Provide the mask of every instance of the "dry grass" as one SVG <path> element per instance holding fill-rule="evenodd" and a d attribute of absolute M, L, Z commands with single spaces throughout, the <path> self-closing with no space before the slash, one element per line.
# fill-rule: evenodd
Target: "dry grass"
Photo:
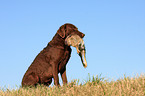
<path fill-rule="evenodd" d="M 93 79 L 89 78 L 84 84 L 80 84 L 79 85 L 78 80 L 74 80 L 67 85 L 60 87 L 51 87 L 37 86 L 37 88 L 22 88 L 10 90 L 8 89 L 4 91 L 5 90 L 0 89 L 0 96 L 145 96 L 145 75 L 141 75 L 133 78 L 125 77 L 116 81 L 110 81 L 110 82 L 104 79 L 105 78 L 101 78 L 98 76 L 91 78 Z"/>

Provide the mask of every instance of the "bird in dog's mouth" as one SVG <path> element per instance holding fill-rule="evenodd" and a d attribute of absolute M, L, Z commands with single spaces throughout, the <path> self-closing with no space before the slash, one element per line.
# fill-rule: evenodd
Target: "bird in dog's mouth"
<path fill-rule="evenodd" d="M 81 58 L 82 63 L 85 68 L 87 67 L 86 55 L 85 57 L 86 53 L 86 51 L 84 42 L 82 38 L 80 36 L 76 35 L 71 35 L 69 36 L 65 39 L 65 44 L 69 46 L 72 46 L 76 48 L 77 52 Z"/>

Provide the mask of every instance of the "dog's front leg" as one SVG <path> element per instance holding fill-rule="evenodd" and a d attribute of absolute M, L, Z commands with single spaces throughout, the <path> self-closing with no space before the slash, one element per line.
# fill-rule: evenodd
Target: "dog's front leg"
<path fill-rule="evenodd" d="M 63 85 L 67 84 L 67 80 L 66 73 L 66 68 L 65 68 L 60 72 L 61 74 L 61 76 L 63 81 Z"/>
<path fill-rule="evenodd" d="M 59 83 L 58 70 L 58 65 L 53 64 L 53 75 L 54 81 L 54 85 L 59 86 L 60 84 Z"/>

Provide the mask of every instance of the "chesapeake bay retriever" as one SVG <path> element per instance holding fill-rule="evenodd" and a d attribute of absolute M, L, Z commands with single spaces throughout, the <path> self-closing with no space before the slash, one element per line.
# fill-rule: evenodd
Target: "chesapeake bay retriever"
<path fill-rule="evenodd" d="M 22 80 L 22 87 L 27 86 L 36 86 L 37 84 L 41 84 L 49 86 L 51 84 L 52 80 L 53 77 L 54 79 L 54 84 L 57 86 L 59 86 L 59 82 L 58 73 L 60 73 L 62 78 L 63 84 L 65 84 L 67 83 L 66 70 L 66 65 L 71 55 L 71 50 L 70 46 L 76 45 L 73 47 L 76 47 L 78 53 L 81 58 L 82 62 L 85 68 L 87 65 L 85 55 L 85 48 L 84 43 L 82 39 L 85 35 L 83 33 L 79 32 L 77 27 L 72 24 L 66 23 L 59 28 L 57 32 L 53 38 L 48 44 L 36 57 L 26 72 Z M 78 44 L 73 44 L 73 43 L 77 43 Z M 77 42 L 74 42 L 75 41 Z"/>

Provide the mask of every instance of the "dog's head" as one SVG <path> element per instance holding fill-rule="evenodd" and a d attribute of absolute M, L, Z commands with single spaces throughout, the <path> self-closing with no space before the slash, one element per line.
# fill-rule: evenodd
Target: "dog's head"
<path fill-rule="evenodd" d="M 58 34 L 62 37 L 60 38 L 65 38 L 63 39 L 67 38 L 67 36 L 76 34 L 77 35 L 81 37 L 82 38 L 86 35 L 82 33 L 83 32 L 78 31 L 78 28 L 72 24 L 67 23 L 63 25 L 58 29 L 57 34 Z"/>
<path fill-rule="evenodd" d="M 71 24 L 67 24 L 69 23 L 62 25 L 57 32 L 57 34 L 59 34 L 61 38 L 63 38 L 65 40 L 65 44 L 68 46 L 71 46 L 76 47 L 77 51 L 77 52 L 81 58 L 81 60 L 83 64 L 84 68 L 85 67 L 86 69 L 87 65 L 85 54 L 86 54 L 85 45 L 83 39 L 82 38 L 86 35 L 81 32 L 77 30 L 79 29 L 75 26 Z"/>

